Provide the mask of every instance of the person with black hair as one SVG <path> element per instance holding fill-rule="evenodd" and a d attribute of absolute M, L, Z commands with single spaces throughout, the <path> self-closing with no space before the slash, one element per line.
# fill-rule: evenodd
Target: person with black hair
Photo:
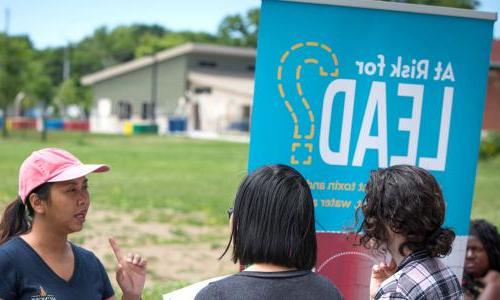
<path fill-rule="evenodd" d="M 464 268 L 464 275 L 462 283 L 466 299 L 500 299 L 500 236 L 495 226 L 482 219 L 478 219 L 471 221 Z"/>
<path fill-rule="evenodd" d="M 462 298 L 462 292 L 457 276 L 437 258 L 450 254 L 455 235 L 452 230 L 442 227 L 445 215 L 445 204 L 441 190 L 435 178 L 427 171 L 419 167 L 404 165 L 398 165 L 387 168 L 376 170 L 371 172 L 366 188 L 366 193 L 361 208 L 364 219 L 358 232 L 360 236 L 360 243 L 366 247 L 388 253 L 393 257 L 390 263 L 381 263 L 373 266 L 370 284 L 370 299 L 458 299 Z"/>
<path fill-rule="evenodd" d="M 33 152 L 22 164 L 19 171 L 18 197 L 7 206 L 0 223 L 0 300 L 67 299 L 77 300 L 100 299 L 115 300 L 114 292 L 104 266 L 93 253 L 68 241 L 68 235 L 82 230 L 90 204 L 87 175 L 94 172 L 105 172 L 109 170 L 109 166 L 84 164 L 69 152 L 54 148 L 46 148 Z M 146 260 L 137 254 L 124 255 L 114 239 L 110 239 L 110 243 L 118 262 L 116 278 L 123 293 L 123 300 L 140 300 L 146 277 Z"/>
<path fill-rule="evenodd" d="M 196 299 L 259 299 L 343 299 L 337 288 L 327 279 L 311 271 L 316 264 L 317 246 L 315 226 L 313 198 L 309 186 L 301 174 L 291 167 L 283 165 L 272 165 L 260 168 L 244 179 L 237 192 L 230 218 L 231 234 L 227 247 L 221 257 L 225 255 L 232 244 L 232 259 L 234 263 L 238 262 L 246 268 L 242 272 L 211 283 L 197 294 Z"/>

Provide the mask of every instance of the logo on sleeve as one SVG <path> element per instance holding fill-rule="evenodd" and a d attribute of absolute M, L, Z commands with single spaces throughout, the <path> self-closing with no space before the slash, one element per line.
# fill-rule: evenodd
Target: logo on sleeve
<path fill-rule="evenodd" d="M 48 294 L 42 286 L 40 286 L 39 289 L 38 295 L 31 296 L 31 300 L 56 300 L 56 298 L 54 295 Z"/>

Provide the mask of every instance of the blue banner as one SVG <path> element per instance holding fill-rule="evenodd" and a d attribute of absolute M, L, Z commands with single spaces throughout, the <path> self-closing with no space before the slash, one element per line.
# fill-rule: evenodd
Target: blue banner
<path fill-rule="evenodd" d="M 252 117 L 249 171 L 265 164 L 282 163 L 295 167 L 306 177 L 312 189 L 316 207 L 317 230 L 325 232 L 345 232 L 353 227 L 355 210 L 363 199 L 365 186 L 370 170 L 397 164 L 417 165 L 431 171 L 442 187 L 447 204 L 446 225 L 454 229 L 458 235 L 467 235 L 477 162 L 492 37 L 493 20 L 488 19 L 347 6 L 331 4 L 318 4 L 263 0 L 259 31 L 254 104 Z"/>

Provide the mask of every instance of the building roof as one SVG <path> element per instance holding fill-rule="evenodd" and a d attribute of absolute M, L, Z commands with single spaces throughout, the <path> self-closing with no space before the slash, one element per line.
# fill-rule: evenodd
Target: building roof
<path fill-rule="evenodd" d="M 254 77 L 253 75 L 233 73 L 209 71 L 190 71 L 187 76 L 189 81 L 193 83 L 198 85 L 211 87 L 217 90 L 221 90 L 246 96 L 252 97 L 254 89 Z"/>
<path fill-rule="evenodd" d="M 192 43 L 188 43 L 176 47 L 159 52 L 154 55 L 141 58 L 107 68 L 97 72 L 83 76 L 81 80 L 82 85 L 86 86 L 124 74 L 125 74 L 138 69 L 149 66 L 156 62 L 159 62 L 174 58 L 182 55 L 195 53 L 204 54 L 214 54 L 228 56 L 242 57 L 255 58 L 256 54 L 256 50 L 253 48 L 248 48 L 225 46 L 206 44 Z"/>
<path fill-rule="evenodd" d="M 493 68 L 499 69 L 500 67 L 500 40 L 493 40 L 492 45 L 490 59 L 490 67 Z"/>

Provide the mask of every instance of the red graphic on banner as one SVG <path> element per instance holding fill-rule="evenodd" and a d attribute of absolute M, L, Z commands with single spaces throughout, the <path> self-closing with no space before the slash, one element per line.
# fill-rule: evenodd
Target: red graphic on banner
<path fill-rule="evenodd" d="M 354 246 L 358 244 L 355 234 L 339 233 L 317 233 L 318 249 L 318 258 L 316 268 L 317 272 L 327 277 L 339 288 L 346 299 L 368 299 L 369 295 L 369 285 L 371 269 L 374 264 L 384 260 L 384 256 L 375 256 L 373 252 L 361 246 Z"/>

